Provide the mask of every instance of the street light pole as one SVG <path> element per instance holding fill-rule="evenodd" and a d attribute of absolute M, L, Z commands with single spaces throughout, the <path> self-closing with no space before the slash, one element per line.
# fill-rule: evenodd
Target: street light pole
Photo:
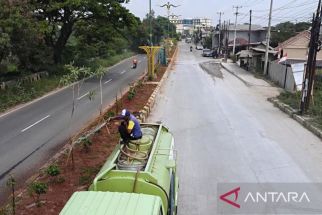
<path fill-rule="evenodd" d="M 152 27 L 152 11 L 151 4 L 151 0 L 149 0 L 149 17 L 150 31 L 150 46 L 153 46 L 153 42 Z"/>
<path fill-rule="evenodd" d="M 169 33 L 170 29 L 170 11 L 171 7 L 178 7 L 181 5 L 174 5 L 169 3 L 171 2 L 167 2 L 166 4 L 159 6 L 162 7 L 166 7 L 167 11 L 168 19 L 168 40 L 170 36 L 170 31 Z"/>
<path fill-rule="evenodd" d="M 266 49 L 265 56 L 264 73 L 262 74 L 266 75 L 268 71 L 267 72 L 268 68 L 268 58 L 269 46 L 271 34 L 271 24 L 272 14 L 273 0 L 271 0 L 270 9 L 269 17 L 268 28 L 267 36 L 266 41 Z"/>

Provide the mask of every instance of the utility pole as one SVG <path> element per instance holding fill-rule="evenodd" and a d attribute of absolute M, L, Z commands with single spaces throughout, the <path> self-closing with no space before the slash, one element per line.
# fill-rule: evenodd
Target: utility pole
<path fill-rule="evenodd" d="M 227 53 L 227 49 L 226 44 L 224 39 L 223 45 L 224 49 L 223 50 L 224 58 L 226 58 Z M 224 21 L 223 28 L 223 40 L 226 36 L 226 21 Z"/>
<path fill-rule="evenodd" d="M 252 10 L 250 10 L 250 20 L 249 25 L 248 40 L 248 50 L 250 50 L 251 36 L 251 32 L 252 18 Z"/>
<path fill-rule="evenodd" d="M 223 12 L 219 12 L 216 14 L 219 14 L 219 40 L 218 53 L 220 56 L 221 48 L 221 18 L 224 13 Z"/>
<path fill-rule="evenodd" d="M 233 51 L 233 55 L 235 55 L 236 44 L 237 30 L 237 20 L 239 12 L 238 13 L 239 8 L 242 8 L 242 6 L 233 6 L 233 8 L 236 8 L 235 17 L 236 15 L 235 22 L 235 29 L 234 38 Z"/>
<path fill-rule="evenodd" d="M 230 19 L 227 24 L 228 24 L 226 27 L 226 37 L 225 41 L 226 49 L 225 62 L 227 62 L 227 60 L 229 52 L 229 48 L 228 43 L 229 43 L 229 39 L 230 33 L 229 35 L 230 25 Z"/>
<path fill-rule="evenodd" d="M 314 14 L 313 17 L 311 32 L 311 36 L 309 46 L 309 51 L 307 64 L 306 68 L 305 75 L 302 86 L 302 90 L 301 103 L 300 108 L 301 114 L 303 114 L 309 109 L 311 97 L 313 93 L 313 88 L 315 76 L 316 64 L 316 60 L 317 52 L 320 51 L 321 47 L 321 41 L 319 40 L 321 21 L 321 16 L 322 10 L 321 6 L 322 0 L 319 0 L 318 8 L 315 16 Z"/>
<path fill-rule="evenodd" d="M 271 34 L 271 26 L 272 12 L 273 4 L 273 0 L 271 0 L 270 7 L 269 18 L 268 27 L 268 31 L 266 37 L 267 35 L 266 42 L 266 49 L 265 56 L 264 73 L 262 74 L 266 75 L 268 73 L 267 69 L 268 71 L 268 58 L 269 46 Z"/>

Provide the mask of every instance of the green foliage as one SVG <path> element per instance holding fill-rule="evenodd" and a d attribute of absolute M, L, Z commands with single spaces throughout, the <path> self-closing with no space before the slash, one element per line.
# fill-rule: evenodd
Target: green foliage
<path fill-rule="evenodd" d="M 33 197 L 38 208 L 39 207 L 41 206 L 40 201 L 40 197 L 41 195 L 46 193 L 48 189 L 48 185 L 42 182 L 40 182 L 34 181 L 36 182 L 32 182 L 28 187 L 28 189 L 29 195 Z"/>
<path fill-rule="evenodd" d="M 143 86 L 143 80 L 142 79 L 137 82 L 137 87 L 140 88 Z"/>
<path fill-rule="evenodd" d="M 295 24 L 291 22 L 285 22 L 277 24 L 274 28 L 273 26 L 272 30 L 273 28 L 272 33 L 271 46 L 275 47 L 279 45 L 278 44 L 283 42 L 290 38 L 291 37 L 295 36 L 296 34 L 305 30 L 309 30 L 311 24 L 307 22 L 302 22 Z"/>
<path fill-rule="evenodd" d="M 131 100 L 135 97 L 136 93 L 136 88 L 133 86 L 131 86 L 128 93 L 128 97 L 127 95 L 128 100 Z"/>
<path fill-rule="evenodd" d="M 212 49 L 212 36 L 208 36 L 210 37 L 206 37 L 205 40 L 204 45 L 203 45 L 205 48 Z"/>
<path fill-rule="evenodd" d="M 66 85 L 71 84 L 77 81 L 82 79 L 83 78 L 88 77 L 92 74 L 89 68 L 83 67 L 79 67 L 75 66 L 72 64 L 68 64 L 64 66 L 67 72 L 67 74 L 62 77 L 60 82 L 62 83 L 60 84 Z"/>
<path fill-rule="evenodd" d="M 91 102 L 92 101 L 95 99 L 96 91 L 95 90 L 91 90 L 90 92 L 89 90 L 88 98 Z"/>
<path fill-rule="evenodd" d="M 316 124 L 318 127 L 322 128 L 322 82 L 320 79 L 318 82 L 317 80 L 314 89 L 314 94 L 313 101 L 310 105 L 310 107 L 307 114 L 309 115 L 312 120 L 312 122 Z M 284 103 L 290 105 L 293 109 L 298 110 L 299 108 L 301 97 L 301 92 L 297 92 L 293 94 L 286 92 L 282 92 L 278 97 L 278 99 L 282 101 Z"/>
<path fill-rule="evenodd" d="M 48 92 L 55 89 L 59 86 L 60 80 L 60 78 L 56 76 L 52 76 L 50 77 L 41 79 L 41 80 L 36 82 L 30 83 L 18 83 L 14 86 L 0 92 L 0 112 L 7 110 L 9 108 L 21 103 L 27 102 L 33 99 L 43 95 Z"/>
<path fill-rule="evenodd" d="M 107 114 L 107 118 L 114 117 L 116 115 L 114 111 L 108 111 Z"/>
<path fill-rule="evenodd" d="M 7 181 L 6 184 L 6 186 L 10 187 L 10 188 L 15 186 L 16 185 L 16 181 L 14 177 L 11 175 Z"/>
<path fill-rule="evenodd" d="M 29 187 L 31 192 L 38 195 L 45 194 L 47 192 L 48 188 L 48 187 L 45 183 L 41 182 L 39 182 L 35 181 L 37 182 L 32 182 L 30 186 Z"/>
<path fill-rule="evenodd" d="M 60 168 L 57 166 L 59 165 L 53 164 L 51 165 L 46 169 L 46 173 L 50 176 L 56 176 L 60 174 Z"/>
<path fill-rule="evenodd" d="M 177 36 L 176 30 L 176 26 L 172 23 L 169 22 L 168 18 L 160 16 L 156 17 L 155 18 L 153 13 L 152 16 L 152 25 L 153 43 L 154 45 L 159 44 L 163 39 L 167 37 L 167 36 L 176 38 Z M 142 37 L 141 40 L 141 44 L 149 44 L 149 40 L 150 22 L 148 18 L 144 18 L 142 25 L 142 29 L 140 29 L 138 33 L 140 33 Z"/>
<path fill-rule="evenodd" d="M 40 60 L 39 55 L 44 54 L 45 49 L 41 40 L 41 38 L 38 34 L 39 27 L 37 22 L 31 17 L 31 11 L 22 3 L 18 1 L 0 1 L 0 27 L 1 31 L 0 36 L 0 77 L 5 76 L 9 73 L 17 73 L 21 70 L 20 75 L 25 71 L 35 72 L 39 71 L 46 62 L 46 58 L 43 56 Z"/>
<path fill-rule="evenodd" d="M 37 1 L 31 1 L 33 10 L 36 11 L 36 15 L 38 20 L 44 23 L 45 29 L 44 33 L 46 42 L 53 50 L 54 61 L 58 63 L 62 62 L 62 55 L 70 38 L 73 34 L 78 37 L 84 46 L 93 45 L 93 50 L 97 50 L 94 45 L 99 45 L 99 43 L 105 43 L 115 36 L 115 35 L 109 33 L 117 33 L 126 27 L 131 27 L 132 25 L 136 25 L 136 18 L 125 8 L 120 4 L 127 1 L 121 0 L 117 1 L 109 0 L 93 0 L 89 1 L 85 0 L 74 0 L 66 1 L 54 0 L 50 1 L 44 0 L 39 0 Z M 64 10 L 64 14 L 60 12 Z"/>

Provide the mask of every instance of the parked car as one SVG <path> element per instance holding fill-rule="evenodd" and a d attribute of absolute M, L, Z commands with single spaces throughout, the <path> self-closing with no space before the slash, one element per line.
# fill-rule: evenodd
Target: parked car
<path fill-rule="evenodd" d="M 198 50 L 203 50 L 203 46 L 201 45 L 197 45 L 196 48 Z"/>
<path fill-rule="evenodd" d="M 186 44 L 187 43 L 191 43 L 192 42 L 192 38 L 188 37 L 185 39 Z"/>
<path fill-rule="evenodd" d="M 214 51 L 209 49 L 203 49 L 202 56 L 205 57 L 214 57 Z"/>

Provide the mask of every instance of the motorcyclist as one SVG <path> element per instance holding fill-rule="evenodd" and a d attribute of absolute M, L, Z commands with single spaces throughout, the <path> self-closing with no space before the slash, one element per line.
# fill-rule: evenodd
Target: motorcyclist
<path fill-rule="evenodd" d="M 193 47 L 191 45 L 190 48 L 190 52 L 192 52 Z"/>
<path fill-rule="evenodd" d="M 136 68 L 137 66 L 137 59 L 135 57 L 133 60 L 133 68 Z"/>

